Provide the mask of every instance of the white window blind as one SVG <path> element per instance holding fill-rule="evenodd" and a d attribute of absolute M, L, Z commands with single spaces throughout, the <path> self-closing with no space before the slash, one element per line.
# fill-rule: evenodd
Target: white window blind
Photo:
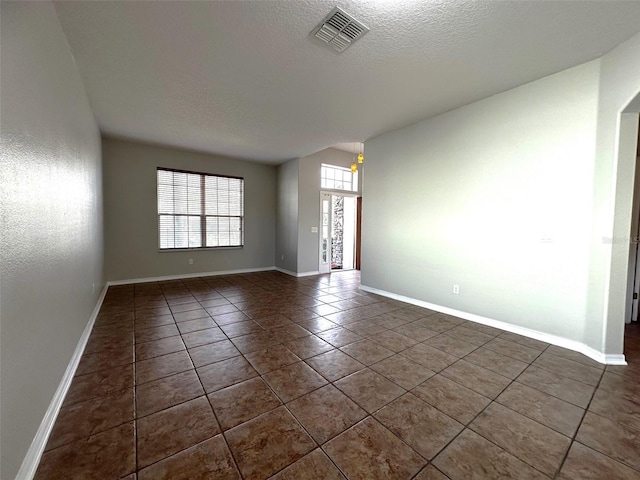
<path fill-rule="evenodd" d="M 160 249 L 176 249 L 226 247 L 238 247 L 244 245 L 243 225 L 244 217 L 244 178 L 220 176 L 158 168 L 157 173 L 157 186 L 159 241 Z"/>

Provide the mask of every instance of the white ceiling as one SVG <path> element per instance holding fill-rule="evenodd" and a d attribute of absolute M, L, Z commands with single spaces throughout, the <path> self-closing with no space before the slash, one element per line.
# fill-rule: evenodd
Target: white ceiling
<path fill-rule="evenodd" d="M 640 30 L 640 1 L 506 1 L 428 0 L 307 0 L 116 2 L 108 1 L 55 1 L 58 15 L 84 81 L 99 125 L 104 134 L 272 163 L 307 155 L 336 144 L 361 141 L 599 57 Z M 314 41 L 309 34 L 336 4 L 370 28 L 369 32 L 341 55 Z"/>

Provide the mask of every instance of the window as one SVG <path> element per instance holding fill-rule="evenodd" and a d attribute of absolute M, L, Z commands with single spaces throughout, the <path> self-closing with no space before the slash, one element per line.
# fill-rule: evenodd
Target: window
<path fill-rule="evenodd" d="M 358 191 L 358 172 L 353 173 L 349 168 L 340 167 L 326 164 L 322 164 L 321 169 L 321 188 L 326 189 L 330 189 L 352 191 Z"/>
<path fill-rule="evenodd" d="M 177 249 L 223 247 L 238 247 L 244 245 L 243 225 L 244 217 L 244 178 L 220 176 L 158 168 L 157 173 L 157 186 L 159 241 L 160 249 Z"/>

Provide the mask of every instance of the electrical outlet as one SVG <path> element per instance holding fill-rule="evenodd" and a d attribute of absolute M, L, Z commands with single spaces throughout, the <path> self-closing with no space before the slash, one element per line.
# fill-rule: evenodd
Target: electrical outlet
<path fill-rule="evenodd" d="M 95 283 L 93 283 L 92 286 L 92 294 L 95 294 Z"/>
<path fill-rule="evenodd" d="M 284 259 L 284 255 L 281 255 L 281 261 L 285 260 Z"/>
<path fill-rule="evenodd" d="M 459 294 L 459 285 L 453 285 L 453 294 Z"/>
<path fill-rule="evenodd" d="M 188 265 L 192 265 L 193 263 L 193 259 L 189 259 L 188 263 L 190 264 Z"/>

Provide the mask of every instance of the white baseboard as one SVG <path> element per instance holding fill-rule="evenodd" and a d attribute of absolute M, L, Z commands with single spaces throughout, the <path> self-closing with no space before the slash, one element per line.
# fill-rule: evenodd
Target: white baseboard
<path fill-rule="evenodd" d="M 602 363 L 609 365 L 627 365 L 626 359 L 624 354 L 602 354 L 594 349 L 592 349 L 598 356 L 602 356 L 602 360 L 600 360 L 585 353 L 585 354 L 593 358 Z M 586 347 L 589 348 L 591 347 Z"/>
<path fill-rule="evenodd" d="M 96 305 L 82 334 L 77 344 L 74 352 L 63 376 L 40 425 L 23 461 L 16 477 L 16 480 L 31 480 L 35 474 L 41 458 L 65 397 L 70 386 L 85 348 L 108 289 L 108 285 L 105 285 L 99 297 Z"/>
<path fill-rule="evenodd" d="M 175 275 L 153 277 L 118 280 L 106 282 L 108 286 L 125 285 L 129 284 L 142 283 L 176 280 L 188 278 L 193 278 L 215 276 L 248 273 L 252 273 L 277 270 L 275 266 L 266 267 L 245 269 L 228 270 L 224 271 L 204 272 L 179 274 Z"/>
<path fill-rule="evenodd" d="M 583 343 L 573 340 L 534 330 L 474 314 L 427 302 L 371 287 L 363 285 L 360 286 L 362 290 L 418 306 L 464 319 L 521 335 L 581 353 L 600 363 L 614 365 L 627 365 L 624 354 L 605 354 Z"/>
<path fill-rule="evenodd" d="M 288 275 L 296 277 L 304 277 L 308 276 L 319 275 L 320 273 L 319 271 L 297 272 L 295 272 L 284 269 L 275 266 L 275 270 Z"/>
<path fill-rule="evenodd" d="M 318 271 L 308 271 L 306 272 L 300 272 L 295 275 L 298 277 L 304 277 L 311 276 L 320 275 L 320 272 Z"/>
<path fill-rule="evenodd" d="M 289 270 L 278 267 L 275 267 L 275 270 L 282 273 L 292 276 L 297 277 L 297 273 Z"/>

